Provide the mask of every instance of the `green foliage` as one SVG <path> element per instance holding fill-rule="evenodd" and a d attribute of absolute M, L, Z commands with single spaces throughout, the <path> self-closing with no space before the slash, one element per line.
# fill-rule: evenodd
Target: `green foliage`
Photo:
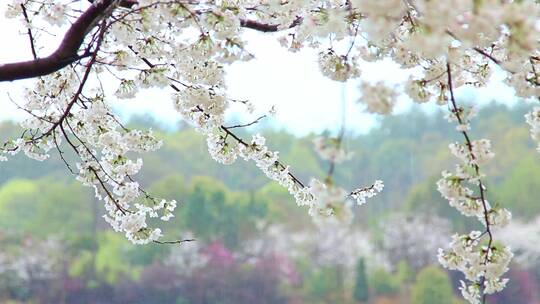
<path fill-rule="evenodd" d="M 98 242 L 99 244 L 99 249 L 96 254 L 95 263 L 95 269 L 98 277 L 107 283 L 112 285 L 118 283 L 120 279 L 127 278 L 134 280 L 137 279 L 140 273 L 140 268 L 130 264 L 124 257 L 129 250 L 129 248 L 134 246 L 125 239 L 123 235 L 111 232 L 106 232 L 101 234 Z"/>
<path fill-rule="evenodd" d="M 68 273 L 71 277 L 79 277 L 83 276 L 87 272 L 94 268 L 93 264 L 94 260 L 93 253 L 87 250 L 84 250 L 79 253 L 79 255 L 74 258 L 69 268 Z"/>
<path fill-rule="evenodd" d="M 452 304 L 467 304 L 467 302 L 461 298 L 455 297 L 452 300 Z"/>
<path fill-rule="evenodd" d="M 185 224 L 185 228 L 193 232 L 200 239 L 207 241 L 212 241 L 220 238 L 229 249 L 235 248 L 239 245 L 241 233 L 246 236 L 255 230 L 255 223 L 258 219 L 266 216 L 267 209 L 265 200 L 257 199 L 255 192 L 245 193 L 237 193 L 229 191 L 222 183 L 212 178 L 206 177 L 198 177 L 193 179 L 184 202 L 180 209 L 182 222 Z"/>
<path fill-rule="evenodd" d="M 510 209 L 513 214 L 529 219 L 537 215 L 540 211 L 540 204 L 538 204 L 538 199 L 540 196 L 540 163 L 536 156 L 523 159 L 514 167 L 497 191 L 498 197 L 503 206 Z"/>
<path fill-rule="evenodd" d="M 410 266 L 406 260 L 401 260 L 398 264 L 396 277 L 398 281 L 400 286 L 404 285 L 410 282 L 414 277 L 415 273 L 414 269 Z"/>
<path fill-rule="evenodd" d="M 311 299 L 312 303 L 328 303 L 334 297 L 336 292 L 340 292 L 341 290 L 339 283 L 340 279 L 339 274 L 335 267 L 322 267 L 319 269 L 315 270 L 312 274 L 308 276 L 304 284 L 304 289 Z"/>
<path fill-rule="evenodd" d="M 186 185 L 185 180 L 183 176 L 179 174 L 173 174 L 162 177 L 150 185 L 149 191 L 154 195 L 161 197 L 167 197 L 171 199 L 181 200 L 186 194 Z"/>
<path fill-rule="evenodd" d="M 238 222 L 234 218 L 237 214 L 227 206 L 228 195 L 225 186 L 219 182 L 210 178 L 201 178 L 195 179 L 191 187 L 190 192 L 185 201 L 185 208 L 183 208 L 183 219 L 188 229 L 192 230 L 197 237 L 207 241 L 220 237 L 224 238 L 226 246 L 236 246 L 238 240 L 236 235 Z"/>
<path fill-rule="evenodd" d="M 357 263 L 356 270 L 356 277 L 354 289 L 353 296 L 356 301 L 363 302 L 367 301 L 369 298 L 368 284 L 367 279 L 364 258 L 360 258 Z"/>
<path fill-rule="evenodd" d="M 79 237 L 89 230 L 92 224 L 93 212 L 91 206 L 95 203 L 92 196 L 74 181 L 67 183 L 49 178 L 45 178 L 37 180 L 14 179 L 4 185 L 0 189 L 0 230 L 21 234 L 30 234 L 38 236 L 46 236 L 51 234 L 62 235 L 68 237 Z"/>
<path fill-rule="evenodd" d="M 152 243 L 145 246 L 136 246 L 129 243 L 129 249 L 127 252 L 126 257 L 128 261 L 131 265 L 135 265 L 142 266 L 149 265 L 156 261 L 163 261 L 167 256 L 169 252 L 169 248 L 168 247 L 157 244 Z"/>
<path fill-rule="evenodd" d="M 268 184 L 255 193 L 261 204 L 265 204 L 267 214 L 265 219 L 270 222 L 275 222 L 283 224 L 285 223 L 293 228 L 298 227 L 296 228 L 304 227 L 312 222 L 310 218 L 303 208 L 298 208 L 295 202 L 291 199 L 290 195 L 286 189 L 276 183 L 268 183 Z"/>
<path fill-rule="evenodd" d="M 326 164 L 322 165 L 319 162 L 318 158 L 315 154 L 312 147 L 312 143 L 309 141 L 304 144 L 295 144 L 290 147 L 288 153 L 283 156 L 283 161 L 288 164 L 295 164 L 295 174 L 304 179 L 308 178 L 312 176 L 320 176 L 324 174 L 325 170 Z"/>
<path fill-rule="evenodd" d="M 453 294 L 450 280 L 446 272 L 434 266 L 429 266 L 425 268 L 418 274 L 416 282 L 412 287 L 411 300 L 411 304 L 430 304 L 434 303 L 443 304 L 453 304 Z"/>
<path fill-rule="evenodd" d="M 369 284 L 377 295 L 393 295 L 399 292 L 399 283 L 395 276 L 383 269 L 379 268 L 372 272 L 369 278 Z"/>
<path fill-rule="evenodd" d="M 406 196 L 404 207 L 405 211 L 413 214 L 422 213 L 435 214 L 443 218 L 449 219 L 457 231 L 463 231 L 477 229 L 477 223 L 476 219 L 465 217 L 461 214 L 446 201 L 437 190 L 436 183 L 440 176 L 430 178 L 426 182 L 419 183 L 412 187 L 407 197 Z"/>

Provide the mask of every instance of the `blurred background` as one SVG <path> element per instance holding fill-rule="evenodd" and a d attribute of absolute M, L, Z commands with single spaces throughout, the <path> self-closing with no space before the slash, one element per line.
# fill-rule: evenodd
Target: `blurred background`
<path fill-rule="evenodd" d="M 437 249 L 448 243 L 452 233 L 480 229 L 479 224 L 460 215 L 438 194 L 435 184 L 443 170 L 452 169 L 456 161 L 449 153 L 448 143 L 462 138 L 438 111 L 428 115 L 412 106 L 411 111 L 383 118 L 364 135 L 347 134 L 344 144 L 355 156 L 337 167 L 335 181 L 349 189 L 381 179 L 385 182 L 384 191 L 364 206 L 354 208 L 355 217 L 351 225 L 315 226 L 304 208 L 297 207 L 285 189 L 265 178 L 253 164 L 239 160 L 232 166 L 222 166 L 209 158 L 204 137 L 184 125 L 164 128 L 149 117 L 131 117 L 129 127 L 152 128 L 166 144 L 159 151 L 144 156 L 144 168 L 137 178 L 154 196 L 177 200 L 179 204 L 174 217 L 162 229 L 167 240 L 194 238 L 193 242 L 170 245 L 132 245 L 103 221 L 102 203 L 95 200 L 92 192 L 75 181 L 57 155 L 40 164 L 20 155 L 0 165 L 0 303 L 370 303 L 374 304 L 395 303 L 463 303 L 458 291 L 460 273 L 444 271 L 436 262 Z M 502 293 L 489 297 L 489 303 L 540 304 L 540 156 L 536 151 L 523 117 L 529 107 L 517 105 L 510 108 L 492 103 L 482 108 L 479 117 L 473 120 L 472 134 L 474 138 L 485 137 L 492 140 L 497 158 L 484 168 L 492 204 L 500 204 L 514 212 L 513 224 L 494 234 L 513 248 L 516 256 L 509 272 L 510 284 Z M 281 158 L 306 182 L 311 177 L 324 178 L 328 164 L 317 157 L 312 142 L 314 135 L 297 136 L 273 127 L 259 126 L 257 131 L 265 135 L 270 148 L 280 151 Z M 19 136 L 19 127 L 11 121 L 0 121 L 0 140 Z"/>

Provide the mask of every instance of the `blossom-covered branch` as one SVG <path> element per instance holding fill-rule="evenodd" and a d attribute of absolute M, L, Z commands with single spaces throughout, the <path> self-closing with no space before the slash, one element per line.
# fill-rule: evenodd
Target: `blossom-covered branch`
<path fill-rule="evenodd" d="M 467 112 L 457 105 L 454 93 L 451 65 L 448 61 L 446 65 L 447 84 L 450 95 L 450 112 L 447 119 L 458 122 L 456 129 L 462 133 L 465 144 L 455 143 L 450 145 L 451 152 L 464 163 L 455 167 L 457 173 L 443 172 L 443 178 L 437 182 L 438 189 L 444 198 L 454 207 L 464 215 L 476 217 L 485 227 L 484 232 L 474 231 L 464 235 L 453 234 L 450 250 L 439 249 L 439 261 L 445 268 L 462 271 L 469 283 L 461 282 L 461 291 L 465 299 L 474 304 L 486 301 L 486 295 L 501 291 L 509 281 L 500 277 L 508 270 L 508 265 L 513 256 L 509 247 L 494 244 L 493 228 L 505 226 L 511 220 L 511 213 L 506 209 L 497 206 L 491 207 L 486 198 L 486 192 L 487 188 L 482 180 L 483 176 L 480 172 L 480 165 L 485 163 L 494 157 L 489 140 L 484 139 L 472 141 L 468 132 L 470 128 L 470 119 L 476 114 L 472 109 Z M 477 194 L 472 190 L 465 183 L 478 187 Z M 482 243 L 482 239 L 487 235 L 487 243 Z"/>

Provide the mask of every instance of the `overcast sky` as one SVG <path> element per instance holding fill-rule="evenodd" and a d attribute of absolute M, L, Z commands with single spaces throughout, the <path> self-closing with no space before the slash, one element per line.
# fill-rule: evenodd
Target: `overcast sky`
<path fill-rule="evenodd" d="M 321 75 L 318 69 L 315 52 L 308 50 L 292 54 L 280 46 L 276 39 L 249 30 L 245 33 L 248 44 L 247 49 L 257 57 L 252 61 L 232 64 L 227 70 L 227 80 L 230 98 L 251 100 L 260 114 L 275 105 L 278 114 L 266 122 L 287 129 L 299 135 L 311 132 L 319 132 L 326 129 L 337 130 L 340 126 L 343 110 L 345 109 L 348 132 L 362 133 L 367 131 L 376 124 L 377 115 L 363 113 L 363 106 L 356 103 L 359 95 L 358 81 L 350 81 L 344 84 L 327 79 Z M 170 89 L 142 92 L 133 100 L 114 102 L 116 112 L 126 119 L 135 114 L 149 114 L 165 125 L 174 125 L 180 120 L 170 101 Z M 28 45 L 27 36 L 17 27 L 17 23 L 4 18 L 0 7 L 0 23 L 4 41 L 10 41 L 0 48 L 0 64 L 15 61 L 30 59 L 31 55 Z M 466 96 L 482 103 L 495 99 L 502 102 L 511 103 L 515 102 L 513 91 L 501 82 L 501 74 L 496 74 L 489 87 L 481 90 L 466 88 L 458 91 L 458 96 Z M 408 74 L 389 61 L 370 63 L 361 65 L 362 79 L 375 82 L 381 80 L 391 83 L 398 83 L 407 79 Z M 7 96 L 12 96 L 20 105 L 24 101 L 19 97 L 22 86 L 29 81 L 19 81 L 10 83 L 0 83 L 0 120 L 10 119 L 21 120 L 26 113 L 17 109 Z M 55 49 L 61 37 L 47 37 L 46 44 L 39 54 L 45 56 Z M 228 115 L 247 122 L 257 117 L 257 113 L 247 114 L 234 108 Z M 408 110 L 411 103 L 407 97 L 401 96 L 395 114 Z M 423 105 L 426 111 L 434 111 L 435 105 Z"/>

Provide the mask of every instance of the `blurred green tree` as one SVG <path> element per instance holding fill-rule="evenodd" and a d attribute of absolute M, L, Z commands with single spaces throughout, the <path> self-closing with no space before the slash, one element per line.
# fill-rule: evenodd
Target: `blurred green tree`
<path fill-rule="evenodd" d="M 411 304 L 431 304 L 435 303 L 442 304 L 453 304 L 453 294 L 450 280 L 446 272 L 434 266 L 427 266 L 418 275 L 415 283 L 412 288 L 411 297 Z"/>
<path fill-rule="evenodd" d="M 90 234 L 93 223 L 93 213 L 92 206 L 96 203 L 89 191 L 76 182 L 65 182 L 51 177 L 36 180 L 14 179 L 3 185 L 0 189 L 0 230 L 20 235 L 28 234 L 42 237 L 54 234 L 63 236 L 67 238 L 77 238 Z"/>
<path fill-rule="evenodd" d="M 372 272 L 369 277 L 369 284 L 377 295 L 393 295 L 399 293 L 399 283 L 397 280 L 397 278 L 384 269 L 380 268 Z"/>
<path fill-rule="evenodd" d="M 353 296 L 356 301 L 361 302 L 365 302 L 369 299 L 368 286 L 367 278 L 366 274 L 364 258 L 360 258 L 357 263 L 356 270 L 356 278 L 354 288 Z"/>
<path fill-rule="evenodd" d="M 540 173 L 540 164 L 536 156 L 532 156 L 523 159 L 510 171 L 497 191 L 499 202 L 505 207 L 510 208 L 514 214 L 527 219 L 534 218 L 540 211 L 540 204 L 538 204 L 538 197 L 540 197 Z"/>

